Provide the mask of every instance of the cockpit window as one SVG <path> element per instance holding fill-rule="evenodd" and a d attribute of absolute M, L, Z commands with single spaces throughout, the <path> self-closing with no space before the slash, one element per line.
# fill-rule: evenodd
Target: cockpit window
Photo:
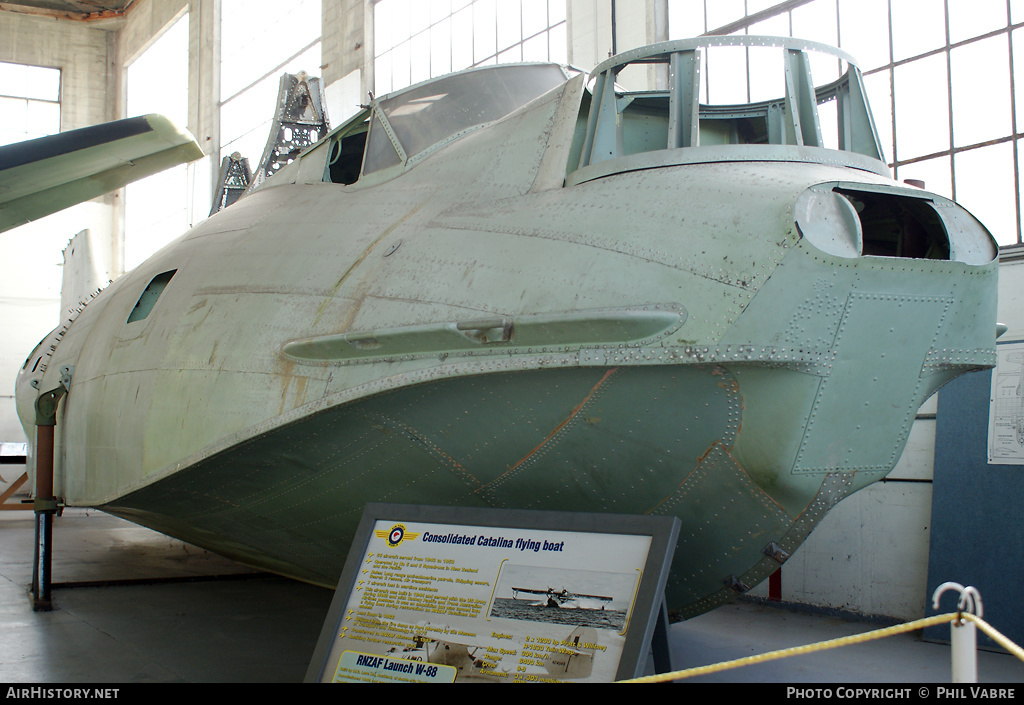
<path fill-rule="evenodd" d="M 176 270 L 172 270 L 156 275 L 149 283 L 137 302 L 127 319 L 127 323 L 143 320 L 147 318 L 169 282 L 176 272 Z"/>
<path fill-rule="evenodd" d="M 866 98 L 862 75 L 848 54 L 832 47 L 795 39 L 749 36 L 719 36 L 667 42 L 626 52 L 599 65 L 593 70 L 586 131 L 578 136 L 579 163 L 569 165 L 569 172 L 602 162 L 643 153 L 682 149 L 764 145 L 844 151 L 885 163 Z M 646 83 L 661 86 L 640 91 L 625 86 Z M 674 155 L 677 159 L 699 158 L 693 151 Z M 635 80 L 658 76 L 657 80 Z"/>
<path fill-rule="evenodd" d="M 355 183 L 358 178 L 366 144 L 367 128 L 364 124 L 361 129 L 337 137 L 332 144 L 328 164 L 327 180 L 331 182 L 349 185 Z"/>
<path fill-rule="evenodd" d="M 405 161 L 461 132 L 499 119 L 564 82 L 567 77 L 562 68 L 554 64 L 536 64 L 487 67 L 457 74 L 415 86 L 380 101 L 375 108 L 370 130 L 363 173 L 367 174 Z"/>
<path fill-rule="evenodd" d="M 402 160 L 385 129 L 379 113 L 375 111 L 370 122 L 369 136 L 363 166 L 363 173 L 370 173 L 391 166 L 400 164 Z"/>

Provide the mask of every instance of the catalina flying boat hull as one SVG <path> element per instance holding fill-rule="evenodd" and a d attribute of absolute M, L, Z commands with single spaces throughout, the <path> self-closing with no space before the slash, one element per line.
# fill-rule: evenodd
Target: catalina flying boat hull
<path fill-rule="evenodd" d="M 838 500 L 886 475 L 899 459 L 919 405 L 952 377 L 994 364 L 996 247 L 986 230 L 952 201 L 889 179 L 859 93 L 856 67 L 823 88 L 811 83 L 801 43 L 771 40 L 812 87 L 752 107 L 708 106 L 687 92 L 687 66 L 718 44 L 756 39 L 731 37 L 648 46 L 598 66 L 590 86 L 552 66 L 492 67 L 431 81 L 375 103 L 231 207 L 204 222 L 100 293 L 71 323 L 39 344 L 19 378 L 19 409 L 28 421 L 35 396 L 58 385 L 62 367 L 71 381 L 58 414 L 57 492 L 68 505 L 97 507 L 260 568 L 333 587 L 367 501 L 678 516 L 683 526 L 668 590 L 669 605 L 690 616 L 708 610 L 772 574 Z M 445 134 L 409 129 L 410 122 L 461 114 L 443 104 L 480 95 L 479 83 L 515 94 L 514 108 Z M 660 93 L 620 91 L 615 78 L 626 61 L 655 59 L 670 66 L 670 88 Z M 847 136 L 833 149 L 814 142 L 814 105 L 837 101 Z M 339 159 L 364 144 L 361 177 L 344 184 Z"/>

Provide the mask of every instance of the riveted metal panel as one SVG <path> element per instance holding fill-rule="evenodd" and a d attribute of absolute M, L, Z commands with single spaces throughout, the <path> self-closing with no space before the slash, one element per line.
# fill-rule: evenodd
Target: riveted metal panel
<path fill-rule="evenodd" d="M 846 368 L 846 374 L 822 379 L 794 468 L 796 473 L 826 473 L 834 470 L 888 472 L 897 461 L 917 409 L 898 408 L 863 394 L 863 385 L 885 389 L 904 398 L 917 398 L 923 375 L 907 375 L 903 366 L 893 363 L 908 360 L 922 368 L 952 300 L 946 297 L 925 297 L 862 293 L 853 293 L 848 297 L 834 345 L 836 367 Z M 878 443 L 879 432 L 891 427 L 902 429 L 894 443 Z M 812 433 L 820 425 L 831 430 L 827 433 Z M 873 342 L 866 350 L 862 343 L 865 339 Z"/>
<path fill-rule="evenodd" d="M 732 566 L 737 559 L 747 564 L 756 564 L 762 558 L 762 551 L 769 541 L 777 540 L 793 523 L 793 518 L 756 484 L 731 457 L 724 446 L 717 444 L 708 451 L 694 471 L 666 501 L 655 510 L 655 514 L 674 514 L 681 519 L 681 527 L 674 564 L 676 568 L 666 589 L 671 604 L 700 604 L 701 599 L 720 590 L 732 574 Z M 729 526 L 729 531 L 722 531 L 721 526 Z M 703 607 L 687 616 L 704 611 Z"/>
<path fill-rule="evenodd" d="M 319 413 L 235 446 L 105 506 L 106 510 L 158 529 L 186 534 L 191 541 L 245 561 L 264 547 L 278 570 L 324 585 L 336 578 L 362 505 L 370 501 L 413 501 L 421 503 L 549 509 L 570 506 L 579 511 L 675 514 L 709 501 L 719 482 L 718 463 L 726 463 L 729 485 L 757 497 L 756 505 L 729 497 L 714 500 L 735 508 L 742 521 L 758 522 L 761 514 L 781 512 L 731 460 L 718 460 L 733 442 L 741 424 L 741 398 L 737 383 L 723 367 L 580 368 L 464 377 L 408 387 Z M 728 544 L 733 532 L 711 522 L 702 531 L 714 546 Z"/>
<path fill-rule="evenodd" d="M 813 499 L 790 525 L 780 539 L 766 543 L 763 547 L 761 556 L 750 556 L 751 568 L 738 575 L 731 576 L 733 581 L 725 580 L 712 586 L 708 593 L 691 600 L 681 612 L 681 616 L 687 618 L 704 613 L 730 601 L 737 595 L 736 586 L 752 587 L 760 583 L 779 568 L 780 561 L 768 553 L 780 551 L 790 556 L 803 542 L 828 511 L 853 490 L 853 473 L 829 473 L 822 480 L 818 491 Z M 765 534 L 751 535 L 753 539 L 761 538 Z"/>

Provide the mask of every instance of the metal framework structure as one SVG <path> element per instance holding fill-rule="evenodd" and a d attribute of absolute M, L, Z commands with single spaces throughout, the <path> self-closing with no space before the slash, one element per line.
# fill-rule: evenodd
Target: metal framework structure
<path fill-rule="evenodd" d="M 210 213 L 212 215 L 231 205 L 241 196 L 252 181 L 252 174 L 248 160 L 236 152 L 223 158 L 220 169 L 218 182 L 214 192 L 214 197 Z"/>
<path fill-rule="evenodd" d="M 312 145 L 329 132 L 330 128 L 320 81 L 318 77 L 309 77 L 304 71 L 297 74 L 283 74 L 280 80 L 277 107 L 266 147 L 252 180 L 252 185 L 258 185 L 296 158 L 303 150 Z"/>
<path fill-rule="evenodd" d="M 629 152 L 624 133 L 630 121 L 627 113 L 634 104 L 653 103 L 647 110 L 668 104 L 667 139 L 659 148 L 666 149 L 698 147 L 702 144 L 702 132 L 712 132 L 708 126 L 713 122 L 757 118 L 766 124 L 765 144 L 804 147 L 824 147 L 817 111 L 818 104 L 833 100 L 837 102 L 839 123 L 838 146 L 840 150 L 882 160 L 882 152 L 866 100 L 861 74 L 848 54 L 827 46 L 795 39 L 738 35 L 666 42 L 622 53 L 594 68 L 593 105 L 580 161 L 580 169 L 604 160 L 623 156 Z M 700 105 L 700 80 L 706 72 L 702 51 L 709 47 L 735 47 L 773 47 L 784 54 L 785 94 L 774 99 L 754 104 L 717 106 Z M 616 77 L 628 64 L 669 64 L 669 91 L 624 92 L 616 86 Z M 848 69 L 840 79 L 827 85 L 816 86 L 810 72 L 809 50 L 837 57 L 847 63 Z M 645 120 L 648 132 L 651 128 L 651 120 Z M 643 145 L 643 152 L 653 145 Z"/>
<path fill-rule="evenodd" d="M 954 90 L 951 51 L 999 36 L 1006 37 L 1009 62 L 1009 86 L 992 89 L 1016 92 L 1013 32 L 1024 27 L 1024 22 L 1014 22 L 1013 11 L 1007 2 L 1006 25 L 962 40 L 950 41 L 950 0 L 942 1 L 946 29 L 944 44 L 924 52 L 894 60 L 893 41 L 893 1 L 889 0 L 886 7 L 889 20 L 887 30 L 878 37 L 888 48 L 888 62 L 878 66 L 864 67 L 863 77 L 869 78 L 879 75 L 887 75 L 890 87 L 889 106 L 891 129 L 894 138 L 892 144 L 882 146 L 892 156 L 889 164 L 899 178 L 901 168 L 945 157 L 950 161 L 951 198 L 959 201 L 956 156 L 978 149 L 1003 144 L 1011 144 L 1014 181 L 1014 206 L 1016 229 L 1016 246 L 1024 245 L 1024 235 L 1022 231 L 1021 174 L 1021 143 L 1024 133 L 1018 126 L 1016 97 L 1011 95 L 1009 122 L 1011 126 L 1005 135 L 976 143 L 958 144 L 954 134 L 954 104 L 956 97 Z M 901 67 L 936 56 L 944 56 L 946 65 L 946 84 L 949 133 L 948 148 L 920 155 L 905 157 L 900 155 L 900 140 L 897 130 L 898 97 L 895 87 L 895 71 Z M 822 0 L 789 0 L 715 28 L 708 27 L 705 35 L 727 35 L 748 30 L 760 22 L 789 13 L 803 6 L 818 3 Z M 830 1 L 829 6 L 835 13 L 837 27 L 841 27 L 848 6 Z M 1012 251 L 1004 255 L 1020 256 L 1020 252 Z M 789 25 L 792 31 L 792 14 Z"/>

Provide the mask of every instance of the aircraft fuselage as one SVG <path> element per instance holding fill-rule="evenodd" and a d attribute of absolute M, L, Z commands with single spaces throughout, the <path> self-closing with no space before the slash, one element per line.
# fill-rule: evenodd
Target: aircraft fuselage
<path fill-rule="evenodd" d="M 771 543 L 790 554 L 834 503 L 887 473 L 899 459 L 919 405 L 954 375 L 993 364 L 996 262 L 829 253 L 808 241 L 801 203 L 810 188 L 880 209 L 924 202 L 956 210 L 946 199 L 899 184 L 838 151 L 818 160 L 784 146 L 723 160 L 636 164 L 575 182 L 550 177 L 550 163 L 569 160 L 583 79 L 555 89 L 503 119 L 452 141 L 393 179 L 347 185 L 321 182 L 328 144 L 304 154 L 296 169 L 201 224 L 104 290 L 69 326 L 41 343 L 18 383 L 52 389 L 61 367 L 74 367 L 59 417 L 57 491 L 68 505 L 95 506 L 258 567 L 333 587 L 366 501 L 676 515 L 683 525 L 669 590 L 670 605 L 697 614 L 773 572 L 779 561 L 764 552 Z"/>

